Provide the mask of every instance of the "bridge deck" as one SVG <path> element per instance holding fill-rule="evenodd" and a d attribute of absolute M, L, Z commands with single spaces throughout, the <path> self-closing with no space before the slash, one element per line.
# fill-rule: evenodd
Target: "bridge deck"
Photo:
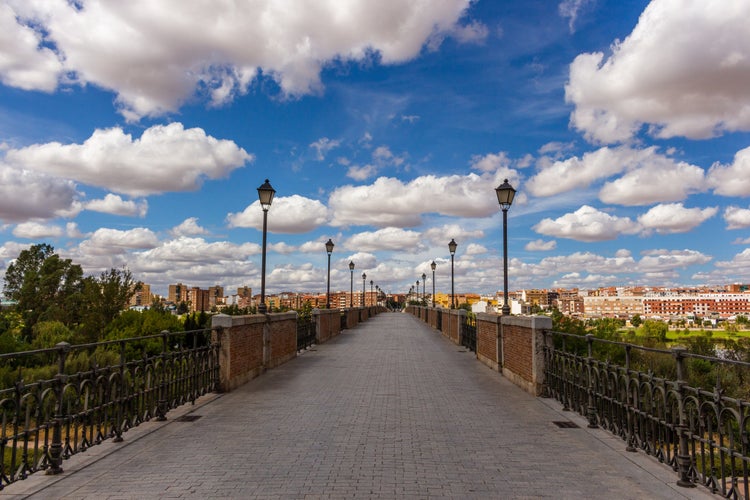
<path fill-rule="evenodd" d="M 31 495 L 40 498 L 249 498 L 352 498 L 356 497 L 487 498 L 712 498 L 704 489 L 681 489 L 674 484 L 678 476 L 642 453 L 625 453 L 623 442 L 603 431 L 587 429 L 578 415 L 561 411 L 555 402 L 530 396 L 410 315 L 386 312 L 254 380 L 234 392 L 205 398 L 198 404 L 170 412 L 168 422 L 149 422 L 127 432 L 123 443 L 106 443 L 64 462 L 64 474 L 52 477 L 38 474 L 0 491 L 0 498 Z M 554 421 L 574 421 L 580 428 L 558 428 Z M 201 417 L 190 422 L 179 415 Z"/>

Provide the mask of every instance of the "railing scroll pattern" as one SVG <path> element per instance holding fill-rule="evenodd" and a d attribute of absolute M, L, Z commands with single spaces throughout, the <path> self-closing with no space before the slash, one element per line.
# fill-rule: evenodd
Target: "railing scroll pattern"
<path fill-rule="evenodd" d="M 316 323 L 314 318 L 310 317 L 298 317 L 297 322 L 297 350 L 300 351 L 308 348 L 315 344 L 316 340 Z"/>
<path fill-rule="evenodd" d="M 688 353 L 684 348 L 676 347 L 670 350 L 656 349 L 595 338 L 590 335 L 584 337 L 556 332 L 544 332 L 545 395 L 556 398 L 566 410 L 575 411 L 589 419 L 589 427 L 602 427 L 622 439 L 628 452 L 643 451 L 672 468 L 678 475 L 677 485 L 688 487 L 700 485 L 727 498 L 750 498 L 748 475 L 750 470 L 750 402 L 727 395 L 727 389 L 722 388 L 721 378 L 747 381 L 750 363 Z M 714 390 L 707 390 L 689 385 L 689 369 L 700 371 L 713 367 L 717 374 Z M 662 358 L 660 369 L 673 375 L 668 377 L 644 366 L 644 360 L 658 358 Z M 610 357 L 623 358 L 622 364 L 611 363 Z"/>
<path fill-rule="evenodd" d="M 0 390 L 0 490 L 10 483 L 27 478 L 29 474 L 44 470 L 48 474 L 61 473 L 64 460 L 110 438 L 120 442 L 127 430 L 153 418 L 165 421 L 168 410 L 195 400 L 206 393 L 218 390 L 219 368 L 218 363 L 219 343 L 211 340 L 211 329 L 176 333 L 164 332 L 155 335 L 83 345 L 58 344 L 55 348 L 0 355 L 0 362 L 17 370 L 19 377 L 12 386 Z M 43 378 L 23 379 L 33 374 L 48 373 Z M 82 359 L 90 364 L 81 370 Z"/>

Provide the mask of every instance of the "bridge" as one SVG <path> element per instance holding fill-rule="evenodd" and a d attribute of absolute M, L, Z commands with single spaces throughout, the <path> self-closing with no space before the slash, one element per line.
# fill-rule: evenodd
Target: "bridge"
<path fill-rule="evenodd" d="M 714 498 L 707 489 L 678 487 L 673 469 L 644 453 L 629 453 L 621 439 L 573 411 L 565 411 L 557 399 L 537 397 L 478 360 L 474 352 L 454 342 L 414 314 L 381 312 L 296 355 L 229 391 L 208 392 L 166 413 L 166 419 L 151 418 L 127 429 L 121 442 L 109 439 L 65 459 L 62 473 L 48 476 L 40 472 L 4 486 L 0 498 L 228 498 L 392 498 L 396 497 L 453 498 Z M 221 374 L 222 384 L 230 384 L 231 373 Z"/>

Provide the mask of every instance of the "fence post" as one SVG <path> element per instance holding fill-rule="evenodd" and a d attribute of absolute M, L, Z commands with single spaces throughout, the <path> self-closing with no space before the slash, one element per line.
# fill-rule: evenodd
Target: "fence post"
<path fill-rule="evenodd" d="M 671 350 L 676 362 L 677 376 L 676 385 L 679 398 L 678 403 L 679 419 L 679 423 L 676 427 L 679 435 L 679 451 L 676 458 L 680 479 L 676 482 L 678 486 L 691 488 L 697 486 L 690 479 L 691 458 L 689 452 L 689 445 L 687 432 L 687 417 L 684 402 L 684 390 L 686 373 L 685 358 L 686 348 L 682 347 L 673 347 Z"/>
<path fill-rule="evenodd" d="M 56 346 L 58 353 L 58 372 L 55 378 L 55 382 L 57 397 L 57 404 L 55 410 L 52 440 L 49 451 L 49 461 L 50 467 L 46 472 L 47 475 L 55 475 L 63 472 L 62 465 L 63 453 L 62 437 L 63 413 L 63 397 L 66 378 L 64 373 L 66 356 L 71 347 L 69 343 L 65 342 L 59 342 Z"/>
<path fill-rule="evenodd" d="M 164 329 L 161 333 L 162 337 L 162 365 L 160 385 L 160 394 L 157 406 L 156 415 L 157 413 L 156 421 L 166 421 L 167 405 L 167 367 L 168 345 L 168 339 L 169 331 Z"/>
<path fill-rule="evenodd" d="M 588 378 L 587 391 L 588 406 L 587 410 L 588 422 L 588 428 L 598 428 L 597 421 L 596 408 L 594 402 L 593 361 L 593 341 L 594 337 L 593 334 L 586 334 L 587 348 L 587 374 Z"/>

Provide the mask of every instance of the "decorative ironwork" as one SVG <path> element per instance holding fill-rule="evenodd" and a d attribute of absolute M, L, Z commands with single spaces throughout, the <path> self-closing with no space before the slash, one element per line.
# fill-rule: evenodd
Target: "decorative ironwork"
<path fill-rule="evenodd" d="M 306 349 L 315 344 L 316 338 L 316 323 L 314 318 L 310 317 L 298 317 L 297 322 L 297 349 L 298 351 Z"/>
<path fill-rule="evenodd" d="M 476 319 L 473 314 L 468 314 L 462 322 L 460 333 L 461 345 L 473 352 L 476 352 L 476 343 L 477 339 L 476 328 Z"/>
<path fill-rule="evenodd" d="M 563 409 L 575 411 L 589 419 L 589 427 L 601 427 L 622 438 L 628 452 L 643 451 L 671 467 L 678 475 L 677 485 L 688 487 L 702 485 L 726 498 L 750 497 L 748 475 L 750 468 L 750 403 L 743 398 L 728 396 L 730 381 L 737 393 L 741 382 L 749 380 L 750 363 L 689 353 L 683 348 L 657 349 L 601 339 L 588 335 L 584 337 L 556 332 L 544 332 L 545 370 L 545 395 L 554 397 L 563 405 Z M 697 386 L 697 378 L 715 377 L 715 387 L 710 391 Z"/>
<path fill-rule="evenodd" d="M 165 418 L 168 410 L 189 402 L 193 403 L 197 398 L 218 388 L 218 362 L 219 344 L 211 340 L 211 329 L 175 333 L 165 332 L 155 335 L 82 345 L 72 345 L 62 342 L 54 348 L 0 355 L 0 363 L 18 371 L 18 378 L 13 387 L 0 389 L 0 488 L 40 470 L 55 474 L 62 472 L 62 461 L 109 438 L 120 442 L 127 430 L 153 418 Z"/>

